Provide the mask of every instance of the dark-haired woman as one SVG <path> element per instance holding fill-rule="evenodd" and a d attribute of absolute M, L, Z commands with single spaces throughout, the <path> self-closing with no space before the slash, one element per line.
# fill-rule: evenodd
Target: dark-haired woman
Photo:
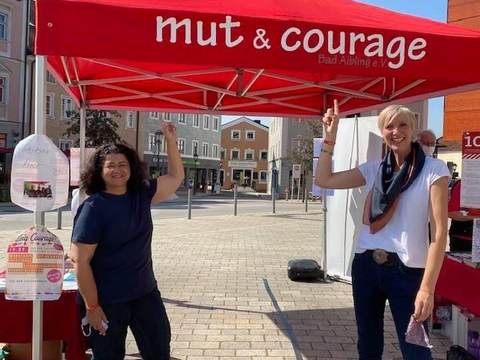
<path fill-rule="evenodd" d="M 85 316 L 83 323 L 84 332 L 89 338 L 95 360 L 108 360 L 124 359 L 127 328 L 131 329 L 143 360 L 170 360 L 170 326 L 153 271 L 151 249 L 153 227 L 150 207 L 169 197 L 180 185 L 184 177 L 183 165 L 177 146 L 176 128 L 173 124 L 165 124 L 164 131 L 169 162 L 169 174 L 147 181 L 145 165 L 131 147 L 123 144 L 107 145 L 99 148 L 89 160 L 81 178 L 81 188 L 89 197 L 80 207 L 75 218 L 72 238 L 71 257 L 74 264 L 80 295 L 78 299 L 81 311 Z"/>
<path fill-rule="evenodd" d="M 412 141 L 416 120 L 414 114 L 407 108 L 393 104 L 380 113 L 378 123 L 384 141 L 389 149 L 384 159 L 370 160 L 351 170 L 332 173 L 331 165 L 339 121 L 339 109 L 335 100 L 335 109 L 329 109 L 324 117 L 325 129 L 324 145 L 318 163 L 315 181 L 318 186 L 331 189 L 346 189 L 364 186 L 367 193 L 363 221 L 364 225 L 357 241 L 352 268 L 352 278 L 354 305 L 358 334 L 359 360 L 381 360 L 384 346 L 383 324 L 385 307 L 388 299 L 404 360 L 431 360 L 432 356 L 429 348 L 405 342 L 405 334 L 412 315 L 417 322 L 423 323 L 432 313 L 435 286 L 443 261 L 447 237 L 447 209 L 449 170 L 443 161 L 425 156 L 419 144 Z M 429 219 L 432 227 L 432 239 L 429 245 L 428 232 Z"/>

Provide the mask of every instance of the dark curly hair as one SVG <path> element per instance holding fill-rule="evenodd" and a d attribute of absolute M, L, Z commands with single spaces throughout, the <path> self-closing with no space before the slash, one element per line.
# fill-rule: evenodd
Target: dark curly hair
<path fill-rule="evenodd" d="M 129 163 L 131 175 L 127 183 L 127 189 L 130 191 L 138 191 L 144 186 L 147 178 L 146 173 L 146 164 L 142 161 L 140 159 L 137 152 L 133 148 L 125 144 L 117 143 L 102 146 L 95 151 L 94 155 L 89 158 L 81 175 L 80 184 L 80 188 L 88 195 L 92 195 L 103 191 L 107 188 L 102 177 L 102 169 L 106 156 L 110 154 L 123 154 L 127 159 Z"/>

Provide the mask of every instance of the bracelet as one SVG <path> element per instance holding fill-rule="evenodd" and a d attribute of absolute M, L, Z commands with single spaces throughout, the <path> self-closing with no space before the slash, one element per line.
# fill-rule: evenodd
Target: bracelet
<path fill-rule="evenodd" d="M 328 154 L 332 156 L 333 156 L 333 152 L 332 151 L 328 151 L 328 150 L 322 148 L 321 152 Z"/>
<path fill-rule="evenodd" d="M 333 146 L 337 143 L 334 141 L 329 140 L 325 139 L 324 142 L 325 144 Z"/>
<path fill-rule="evenodd" d="M 100 304 L 97 302 L 96 304 L 90 307 L 88 306 L 86 306 L 86 310 L 89 311 L 94 310 L 100 307 Z"/>

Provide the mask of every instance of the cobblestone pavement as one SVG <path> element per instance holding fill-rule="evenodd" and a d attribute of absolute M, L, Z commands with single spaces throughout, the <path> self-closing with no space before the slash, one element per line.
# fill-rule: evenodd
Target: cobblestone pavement
<path fill-rule="evenodd" d="M 172 327 L 172 358 L 190 360 L 245 360 L 356 359 L 356 333 L 351 286 L 345 283 L 335 282 L 330 284 L 293 282 L 287 278 L 287 261 L 296 258 L 311 258 L 319 260 L 320 252 L 322 219 L 321 212 L 299 213 L 277 215 L 263 214 L 232 216 L 198 217 L 191 220 L 183 219 L 154 220 L 155 227 L 153 249 L 155 271 Z M 385 359 L 401 359 L 391 314 L 387 314 L 385 321 Z M 434 359 L 444 359 L 449 342 L 439 335 L 433 335 Z M 128 359 L 140 359 L 133 336 L 129 334 L 127 344 Z M 3 249 L 16 232 L 0 231 L 0 245 Z M 67 244 L 71 229 L 52 230 Z M 5 253 L 0 253 L 0 268 L 5 267 Z"/>

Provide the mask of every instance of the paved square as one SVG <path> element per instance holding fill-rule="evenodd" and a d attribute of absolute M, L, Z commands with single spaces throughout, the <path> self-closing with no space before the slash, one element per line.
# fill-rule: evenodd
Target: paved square
<path fill-rule="evenodd" d="M 258 214 L 231 216 L 196 217 L 191 220 L 183 219 L 154 220 L 153 254 L 155 271 L 172 325 L 172 357 L 176 359 L 197 360 L 248 360 L 287 360 L 356 359 L 356 331 L 350 285 L 338 282 L 330 284 L 291 282 L 287 276 L 287 261 L 296 258 L 311 258 L 319 260 L 321 254 L 322 216 L 319 211 L 307 213 L 297 212 L 286 214 Z M 385 359 L 401 359 L 393 323 L 388 313 L 385 323 Z M 444 359 L 449 343 L 445 338 L 437 335 L 432 338 L 435 359 Z M 129 359 L 140 359 L 133 337 L 130 333 L 127 344 Z M 52 230 L 67 244 L 71 229 Z M 0 241 L 2 248 L 15 232 L 0 231 Z M 6 265 L 2 251 L 0 266 Z"/>

